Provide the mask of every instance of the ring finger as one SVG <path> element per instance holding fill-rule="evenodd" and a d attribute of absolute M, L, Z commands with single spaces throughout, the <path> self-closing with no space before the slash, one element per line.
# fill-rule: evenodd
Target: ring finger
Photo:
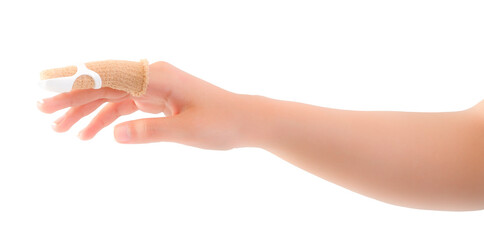
<path fill-rule="evenodd" d="M 65 114 L 55 121 L 54 122 L 52 126 L 55 131 L 60 132 L 64 132 L 68 130 L 77 122 L 83 117 L 88 115 L 94 111 L 105 102 L 106 102 L 106 99 L 99 99 L 92 102 L 79 106 L 75 107 L 71 107 Z"/>

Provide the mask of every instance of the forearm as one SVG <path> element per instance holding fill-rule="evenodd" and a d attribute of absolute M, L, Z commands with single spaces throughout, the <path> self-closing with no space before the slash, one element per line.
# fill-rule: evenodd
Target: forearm
<path fill-rule="evenodd" d="M 441 113 L 373 112 L 338 110 L 251 96 L 254 115 L 248 122 L 254 125 L 252 141 L 253 145 L 266 149 L 295 165 L 327 180 L 359 193 L 393 204 L 417 208 L 454 210 L 467 209 L 484 209 L 484 120 L 472 111 Z"/>

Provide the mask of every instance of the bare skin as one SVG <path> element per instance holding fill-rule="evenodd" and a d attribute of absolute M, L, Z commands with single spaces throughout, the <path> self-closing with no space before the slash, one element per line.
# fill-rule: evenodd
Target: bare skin
<path fill-rule="evenodd" d="M 70 107 L 66 114 L 55 122 L 53 129 L 59 132 L 67 131 L 71 126 L 106 102 L 109 102 L 79 135 L 82 140 L 91 139 L 102 129 L 122 115 L 127 115 L 139 110 L 150 113 L 162 113 L 166 116 L 125 122 L 114 127 L 114 138 L 121 143 L 143 143 L 169 141 L 207 149 L 228 149 L 242 147 L 257 147 L 262 148 L 307 171 L 351 190 L 388 203 L 415 208 L 441 210 L 484 210 L 484 102 L 464 111 L 437 113 L 384 112 L 351 111 L 325 108 L 298 103 L 281 101 L 258 96 L 235 94 L 217 87 L 184 72 L 165 62 L 158 62 L 150 65 L 148 92 L 143 97 L 132 97 L 126 93 L 108 88 L 83 90 L 77 90 L 40 101 L 37 105 L 42 112 L 51 113 Z"/>

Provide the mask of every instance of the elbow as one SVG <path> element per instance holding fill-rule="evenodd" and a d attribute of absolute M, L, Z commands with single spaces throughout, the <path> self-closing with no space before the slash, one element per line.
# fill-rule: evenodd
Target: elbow
<path fill-rule="evenodd" d="M 420 209 L 450 211 L 467 211 L 484 210 L 484 106 L 479 112 L 475 107 L 460 114 L 461 124 L 456 124 L 445 144 L 446 147 L 435 148 L 435 158 L 427 156 L 423 162 L 430 163 L 411 175 L 404 179 L 412 179 L 403 184 L 402 190 L 398 197 L 391 199 L 397 201 L 387 202 L 402 206 Z"/>
<path fill-rule="evenodd" d="M 464 128 L 464 132 L 467 137 L 462 137 L 462 141 L 456 142 L 457 148 L 461 150 L 454 156 L 453 164 L 449 164 L 449 168 L 444 170 L 445 175 L 440 176 L 442 185 L 440 186 L 441 194 L 440 198 L 441 205 L 437 206 L 440 210 L 459 211 L 463 211 L 484 210 L 484 100 L 482 102 L 464 112 L 465 116 L 463 116 L 468 124 Z"/>
<path fill-rule="evenodd" d="M 467 123 L 464 127 L 462 132 L 468 136 L 461 136 L 461 141 L 456 141 L 454 151 L 450 151 L 451 161 L 447 162 L 444 160 L 442 165 L 447 166 L 440 168 L 442 175 L 437 174 L 436 180 L 433 184 L 441 185 L 436 188 L 439 191 L 429 195 L 437 204 L 433 205 L 429 203 L 425 204 L 428 209 L 454 211 L 471 211 L 484 209 L 484 104 L 478 104 L 479 108 L 473 108 L 467 111 Z"/>

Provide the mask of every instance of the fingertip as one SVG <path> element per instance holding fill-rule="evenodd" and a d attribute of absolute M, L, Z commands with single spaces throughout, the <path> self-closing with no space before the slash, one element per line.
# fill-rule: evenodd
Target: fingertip
<path fill-rule="evenodd" d="M 86 141 L 92 139 L 94 136 L 87 134 L 86 135 L 86 130 L 84 130 L 86 129 L 82 130 L 77 134 L 79 135 L 77 135 L 80 140 Z"/>
<path fill-rule="evenodd" d="M 61 125 L 66 117 L 65 113 L 64 115 L 63 115 L 56 120 L 51 124 L 52 129 L 57 132 L 64 132 L 68 130 L 64 128 Z"/>
<path fill-rule="evenodd" d="M 47 98 L 45 99 L 44 99 L 37 101 L 37 107 L 41 112 L 49 114 L 53 113 L 57 111 L 55 108 L 54 103 L 50 100 L 52 99 Z"/>
<path fill-rule="evenodd" d="M 114 134 L 115 140 L 119 143 L 128 143 L 131 141 L 132 137 L 132 132 L 128 124 L 124 123 L 125 124 L 120 124 L 114 127 Z"/>
<path fill-rule="evenodd" d="M 83 136 L 83 131 L 80 131 L 77 135 L 77 137 L 81 140 L 85 140 L 85 138 Z"/>
<path fill-rule="evenodd" d="M 62 133 L 67 132 L 68 129 L 66 129 L 58 124 L 52 123 L 51 126 L 53 130 L 59 133 Z"/>
<path fill-rule="evenodd" d="M 43 105 L 44 101 L 41 99 L 37 101 L 37 107 L 39 107 L 39 108 Z"/>
<path fill-rule="evenodd" d="M 37 107 L 41 112 L 48 113 L 50 112 L 46 111 L 45 107 L 45 103 L 43 99 L 39 100 L 38 100 L 36 104 Z"/>
<path fill-rule="evenodd" d="M 68 130 L 63 129 L 62 126 L 59 125 L 61 124 L 54 122 L 51 124 L 51 128 L 55 131 L 59 133 L 65 132 Z"/>
<path fill-rule="evenodd" d="M 55 131 L 57 131 L 57 126 L 58 124 L 54 122 L 52 123 L 51 124 L 51 128 Z"/>

